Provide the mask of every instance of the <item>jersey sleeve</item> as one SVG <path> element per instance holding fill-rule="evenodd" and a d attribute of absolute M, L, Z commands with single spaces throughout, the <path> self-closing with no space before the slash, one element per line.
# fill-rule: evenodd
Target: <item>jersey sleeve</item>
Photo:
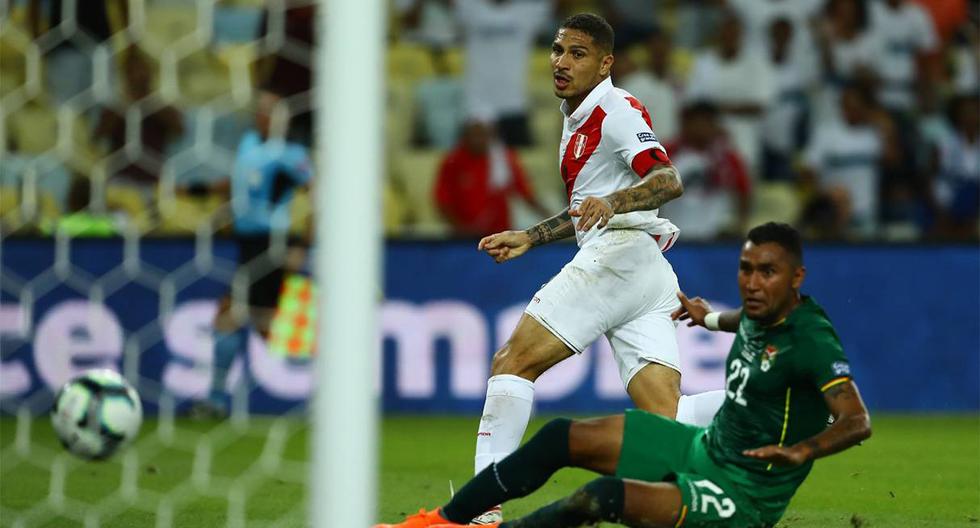
<path fill-rule="evenodd" d="M 641 111 L 636 109 L 631 109 L 626 111 L 611 113 L 603 122 L 603 138 L 608 138 L 610 144 L 616 155 L 640 177 L 644 177 L 654 166 L 662 164 L 670 164 L 666 149 L 660 142 L 645 119 Z"/>
<path fill-rule="evenodd" d="M 802 349 L 796 351 L 797 364 L 798 372 L 806 382 L 811 383 L 822 392 L 851 379 L 851 372 L 849 363 L 839 339 L 830 328 L 813 331 L 797 345 Z"/>

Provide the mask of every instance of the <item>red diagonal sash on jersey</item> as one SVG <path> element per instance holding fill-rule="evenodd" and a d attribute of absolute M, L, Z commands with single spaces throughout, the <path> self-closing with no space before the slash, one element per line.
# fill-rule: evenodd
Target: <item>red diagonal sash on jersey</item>
<path fill-rule="evenodd" d="M 602 124 L 606 114 L 598 105 L 589 117 L 571 136 L 566 146 L 561 165 L 561 174 L 566 187 L 567 194 L 570 202 L 576 179 L 584 166 L 601 142 Z"/>

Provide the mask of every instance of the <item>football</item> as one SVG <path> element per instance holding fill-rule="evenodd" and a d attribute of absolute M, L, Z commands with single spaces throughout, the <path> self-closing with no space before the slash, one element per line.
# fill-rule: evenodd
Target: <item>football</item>
<path fill-rule="evenodd" d="M 136 390 L 117 372 L 107 369 L 97 369 L 88 371 L 66 383 L 57 394 L 51 416 L 54 430 L 62 445 L 70 452 L 85 459 L 98 460 L 107 458 L 133 440 L 138 433 L 142 420 L 142 406 Z"/>

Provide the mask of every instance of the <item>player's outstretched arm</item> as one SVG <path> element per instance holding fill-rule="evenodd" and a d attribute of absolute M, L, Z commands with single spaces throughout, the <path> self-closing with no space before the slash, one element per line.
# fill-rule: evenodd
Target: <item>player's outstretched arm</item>
<path fill-rule="evenodd" d="M 683 292 L 677 292 L 681 306 L 671 314 L 672 320 L 687 321 L 687 327 L 700 326 L 713 330 L 719 330 L 729 332 L 737 332 L 741 315 L 741 308 L 717 313 L 717 328 L 713 328 L 706 323 L 706 319 L 713 310 L 707 301 L 699 297 L 690 300 Z"/>
<path fill-rule="evenodd" d="M 520 256 L 533 247 L 572 236 L 574 235 L 574 229 L 568 209 L 524 231 L 506 231 L 485 237 L 479 242 L 478 249 L 484 251 L 498 263 L 504 262 Z"/>
<path fill-rule="evenodd" d="M 835 419 L 834 423 L 819 434 L 788 447 L 773 445 L 744 451 L 743 455 L 781 465 L 794 466 L 842 451 L 861 442 L 871 436 L 871 426 L 868 412 L 853 381 L 848 380 L 831 387 L 824 392 L 824 398 Z"/>

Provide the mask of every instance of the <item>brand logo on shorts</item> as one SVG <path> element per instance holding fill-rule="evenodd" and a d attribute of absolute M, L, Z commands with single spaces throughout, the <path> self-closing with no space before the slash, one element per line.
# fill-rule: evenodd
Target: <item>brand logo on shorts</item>
<path fill-rule="evenodd" d="M 584 154 L 587 144 L 588 139 L 587 135 L 581 134 L 576 134 L 573 150 L 573 154 L 576 159 L 580 158 Z"/>
<path fill-rule="evenodd" d="M 532 301 L 536 303 L 540 303 L 540 298 L 536 296 L 532 298 Z"/>

